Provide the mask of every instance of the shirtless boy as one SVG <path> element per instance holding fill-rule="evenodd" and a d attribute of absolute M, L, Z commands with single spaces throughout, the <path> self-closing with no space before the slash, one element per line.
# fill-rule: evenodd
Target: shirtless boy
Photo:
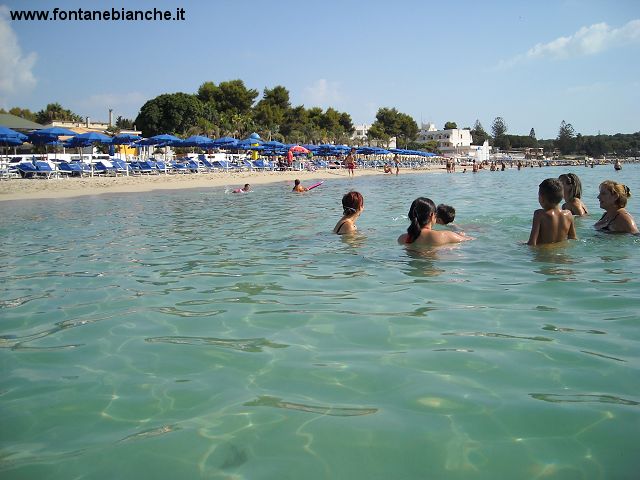
<path fill-rule="evenodd" d="M 570 239 L 577 239 L 574 225 L 573 214 L 567 210 L 561 210 L 559 205 L 563 198 L 563 187 L 561 181 L 550 178 L 543 181 L 539 186 L 539 190 L 538 201 L 542 208 L 535 211 L 533 217 L 532 226 L 529 241 L 526 243 L 531 246 L 560 242 Z"/>

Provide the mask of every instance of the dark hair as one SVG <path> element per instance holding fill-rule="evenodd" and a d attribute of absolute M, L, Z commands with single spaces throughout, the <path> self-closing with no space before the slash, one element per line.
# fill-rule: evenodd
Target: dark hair
<path fill-rule="evenodd" d="M 576 174 L 572 173 L 562 174 L 557 178 L 563 183 L 569 185 L 570 189 L 570 198 L 576 198 L 580 199 L 581 197 L 582 189 L 581 182 L 579 178 Z"/>
<path fill-rule="evenodd" d="M 363 195 L 356 191 L 350 191 L 343 196 L 342 201 L 343 210 L 345 215 L 351 215 L 359 211 L 364 203 Z"/>
<path fill-rule="evenodd" d="M 420 197 L 412 202 L 408 215 L 409 219 L 411 222 L 407 230 L 408 238 L 406 243 L 413 243 L 419 236 L 422 228 L 436 212 L 436 207 L 434 203 L 430 198 Z"/>
<path fill-rule="evenodd" d="M 454 221 L 456 212 L 454 207 L 447 205 L 443 204 L 439 204 L 436 209 L 436 215 L 445 225 L 450 223 Z"/>
<path fill-rule="evenodd" d="M 539 194 L 546 200 L 554 204 L 558 204 L 562 201 L 563 197 L 563 187 L 561 182 L 557 179 L 552 178 L 548 178 L 541 182 L 539 186 Z"/>
<path fill-rule="evenodd" d="M 294 182 L 295 185 L 299 185 L 300 184 L 300 180 L 299 179 L 295 179 Z"/>

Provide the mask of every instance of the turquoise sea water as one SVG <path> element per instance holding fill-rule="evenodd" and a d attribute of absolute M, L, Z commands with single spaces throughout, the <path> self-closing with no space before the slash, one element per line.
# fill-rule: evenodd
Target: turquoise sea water
<path fill-rule="evenodd" d="M 249 195 L 232 195 L 219 188 L 0 203 L 2 248 L 0 272 L 0 477 L 7 479 L 94 479 L 187 478 L 259 479 L 637 479 L 640 432 L 640 237 L 599 234 L 591 228 L 601 214 L 596 197 L 599 182 L 609 178 L 624 182 L 640 197 L 640 166 L 627 166 L 616 174 L 611 166 L 527 169 L 522 171 L 384 176 L 329 180 L 315 191 L 295 196 L 286 182 L 256 187 Z M 556 248 L 525 247 L 540 180 L 574 170 L 581 178 L 590 217 L 576 220 L 579 240 Z M 477 239 L 463 245 L 416 253 L 396 244 L 396 237 L 406 230 L 408 205 L 420 194 L 457 207 L 457 223 Z M 366 196 L 357 237 L 345 238 L 329 233 L 341 215 L 340 196 L 353 187 Z M 640 220 L 640 199 L 633 197 L 628 208 Z"/>

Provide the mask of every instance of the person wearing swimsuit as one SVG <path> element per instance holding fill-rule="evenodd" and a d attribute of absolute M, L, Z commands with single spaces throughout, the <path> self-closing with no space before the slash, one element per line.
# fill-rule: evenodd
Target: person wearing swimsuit
<path fill-rule="evenodd" d="M 412 204 L 409 211 L 408 216 L 411 223 L 406 232 L 398 237 L 398 243 L 406 245 L 419 246 L 436 246 L 472 240 L 473 238 L 462 234 L 450 231 L 435 230 L 431 229 L 436 222 L 436 206 L 431 199 L 423 197 L 418 197 Z"/>
<path fill-rule="evenodd" d="M 363 197 L 359 192 L 351 191 L 344 195 L 342 199 L 343 215 L 334 228 L 333 233 L 340 235 L 354 233 L 357 229 L 355 222 L 364 209 L 364 201 Z"/>
<path fill-rule="evenodd" d="M 600 183 L 598 199 L 601 207 L 605 212 L 599 220 L 594 224 L 594 228 L 600 231 L 616 233 L 627 233 L 638 234 L 639 231 L 634 219 L 625 208 L 631 193 L 627 186 L 610 180 Z"/>

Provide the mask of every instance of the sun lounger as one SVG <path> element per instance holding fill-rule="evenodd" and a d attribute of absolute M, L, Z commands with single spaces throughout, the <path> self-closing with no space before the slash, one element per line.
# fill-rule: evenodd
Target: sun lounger
<path fill-rule="evenodd" d="M 95 172 L 99 174 L 116 174 L 116 167 L 109 161 L 105 160 L 101 160 L 95 164 Z"/>

